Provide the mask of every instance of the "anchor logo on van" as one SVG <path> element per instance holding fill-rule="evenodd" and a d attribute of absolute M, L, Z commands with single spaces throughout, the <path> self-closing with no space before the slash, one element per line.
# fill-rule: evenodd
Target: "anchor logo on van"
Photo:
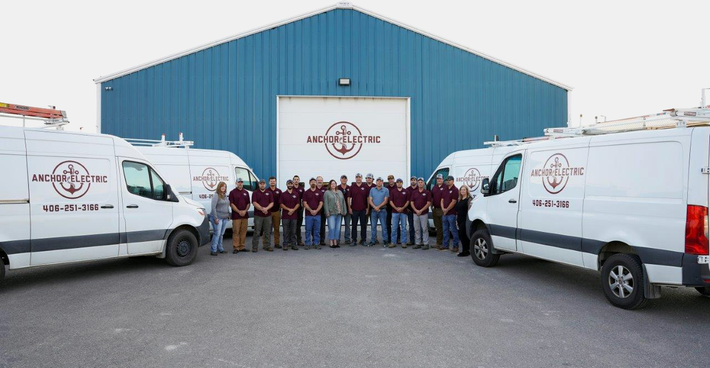
<path fill-rule="evenodd" d="M 198 181 L 202 182 L 203 186 L 209 191 L 216 191 L 216 186 L 220 181 L 229 182 L 229 177 L 220 175 L 216 169 L 211 167 L 206 167 L 203 171 L 201 175 L 193 177 L 193 181 Z"/>
<path fill-rule="evenodd" d="M 482 180 L 486 176 L 482 176 L 477 168 L 471 168 L 466 171 L 463 177 L 459 177 L 456 181 L 463 182 L 467 187 L 468 185 L 469 190 L 474 191 L 478 188 Z"/>
<path fill-rule="evenodd" d="M 61 196 L 68 199 L 77 199 L 85 195 L 88 191 L 91 185 L 91 181 L 86 181 L 84 177 L 90 177 L 88 170 L 81 163 L 74 161 L 64 161 L 57 165 L 53 171 L 52 175 L 62 179 L 55 181 L 51 181 L 56 192 Z"/>
<path fill-rule="evenodd" d="M 555 153 L 546 160 L 542 168 L 536 168 L 532 170 L 531 177 L 540 177 L 544 188 L 549 194 L 557 194 L 564 190 L 572 176 L 583 176 L 585 167 L 571 167 L 567 158 L 564 154 L 559 153 Z"/>

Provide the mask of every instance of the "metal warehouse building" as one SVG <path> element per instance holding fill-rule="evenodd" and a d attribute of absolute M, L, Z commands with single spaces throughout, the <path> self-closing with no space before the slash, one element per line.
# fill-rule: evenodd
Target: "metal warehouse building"
<path fill-rule="evenodd" d="M 453 151 L 480 147 L 495 135 L 508 139 L 542 135 L 542 128 L 567 125 L 568 117 L 568 86 L 350 4 L 340 3 L 333 6 L 246 33 L 218 41 L 97 79 L 98 131 L 126 138 L 158 139 L 163 132 L 172 140 L 181 132 L 199 148 L 229 150 L 244 159 L 260 177 L 278 176 L 280 185 L 295 172 L 306 178 L 313 173 L 365 173 L 428 176 L 443 158 Z"/>

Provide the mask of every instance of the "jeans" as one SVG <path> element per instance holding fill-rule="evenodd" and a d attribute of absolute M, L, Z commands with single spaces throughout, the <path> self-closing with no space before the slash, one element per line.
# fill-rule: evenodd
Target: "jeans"
<path fill-rule="evenodd" d="M 454 215 L 445 215 L 442 217 L 443 227 L 443 242 L 442 244 L 444 248 L 449 248 L 449 238 L 450 234 L 453 235 L 453 247 L 458 248 L 459 241 L 458 232 L 456 225 L 456 217 L 455 213 Z"/>
<path fill-rule="evenodd" d="M 408 235 L 409 243 L 414 244 L 415 237 L 414 222 L 414 214 L 412 210 L 410 209 L 407 214 L 407 217 L 409 229 Z"/>
<path fill-rule="evenodd" d="M 402 236 L 401 237 L 401 243 L 407 243 L 407 223 L 406 214 L 402 213 L 392 212 L 392 220 L 391 224 L 392 232 L 391 238 L 393 243 L 397 242 L 398 235 Z"/>
<path fill-rule="evenodd" d="M 308 215 L 305 216 L 306 229 L 305 238 L 305 245 L 308 246 L 314 245 L 318 245 L 320 241 L 320 234 L 319 232 L 321 221 L 320 213 L 314 216 Z"/>
<path fill-rule="evenodd" d="M 414 214 L 414 222 L 416 241 L 414 242 L 418 245 L 424 245 L 428 246 L 429 242 L 428 213 L 424 213 L 426 214 L 418 215 Z"/>
<path fill-rule="evenodd" d="M 252 239 L 252 250 L 255 251 L 258 249 L 259 239 L 259 234 L 261 233 L 263 238 L 262 247 L 265 250 L 270 248 L 272 227 L 272 218 L 269 213 L 269 217 L 254 216 L 254 224 L 255 230 Z"/>
<path fill-rule="evenodd" d="M 210 216 L 212 224 L 214 231 L 211 244 L 211 252 L 214 253 L 218 251 L 224 251 L 223 244 L 223 236 L 229 223 L 229 219 L 219 219 L 219 223 L 217 224 L 214 223 L 214 219 Z"/>
<path fill-rule="evenodd" d="M 349 242 L 351 239 L 351 227 L 350 229 L 351 223 L 351 215 L 347 212 L 346 215 L 342 216 L 344 219 L 345 224 L 344 225 L 344 237 L 346 242 Z"/>
<path fill-rule="evenodd" d="M 366 243 L 366 235 L 367 219 L 366 210 L 353 210 L 352 219 L 352 237 L 353 243 L 357 243 L 358 235 L 357 231 L 358 221 L 360 224 L 360 236 L 361 242 Z"/>
<path fill-rule="evenodd" d="M 341 223 L 342 215 L 337 215 L 332 215 L 328 216 L 328 240 L 340 240 Z"/>
<path fill-rule="evenodd" d="M 386 210 L 382 209 L 377 212 L 373 210 L 371 212 L 371 239 L 370 244 L 374 244 L 377 237 L 377 225 L 378 219 L 380 224 L 382 233 L 383 241 L 385 244 L 388 243 L 388 238 L 389 240 L 386 223 L 386 219 L 387 215 Z"/>
<path fill-rule="evenodd" d="M 291 247 L 295 247 L 297 245 L 296 240 L 296 227 L 297 219 L 282 219 L 281 221 L 283 226 L 284 237 L 283 248 Z"/>

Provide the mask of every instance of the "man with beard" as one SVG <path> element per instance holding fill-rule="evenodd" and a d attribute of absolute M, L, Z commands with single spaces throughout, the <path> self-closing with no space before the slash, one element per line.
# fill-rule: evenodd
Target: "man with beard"
<path fill-rule="evenodd" d="M 286 251 L 290 246 L 292 250 L 298 250 L 296 242 L 296 225 L 298 216 L 296 212 L 300 209 L 300 196 L 294 188 L 294 184 L 292 180 L 287 180 L 287 191 L 281 192 L 279 204 L 282 210 L 281 220 L 282 220 L 284 232 L 284 237 L 283 250 Z"/>

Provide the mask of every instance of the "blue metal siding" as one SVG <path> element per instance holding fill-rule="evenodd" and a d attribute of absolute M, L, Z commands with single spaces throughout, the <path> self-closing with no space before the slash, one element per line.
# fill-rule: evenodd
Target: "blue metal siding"
<path fill-rule="evenodd" d="M 105 82 L 101 86 L 112 86 L 112 91 L 101 90 L 102 132 L 128 138 L 158 139 L 162 133 L 175 140 L 181 131 L 200 148 L 231 150 L 252 166 L 260 178 L 276 173 L 276 95 L 380 96 L 411 97 L 411 114 L 412 174 L 426 177 L 443 158 L 453 151 L 480 147 L 495 134 L 506 140 L 540 135 L 544 127 L 565 126 L 567 119 L 567 91 L 556 86 L 467 52 L 354 10 L 336 9 L 204 50 Z M 336 82 L 339 77 L 350 77 L 351 87 L 339 87 Z"/>

